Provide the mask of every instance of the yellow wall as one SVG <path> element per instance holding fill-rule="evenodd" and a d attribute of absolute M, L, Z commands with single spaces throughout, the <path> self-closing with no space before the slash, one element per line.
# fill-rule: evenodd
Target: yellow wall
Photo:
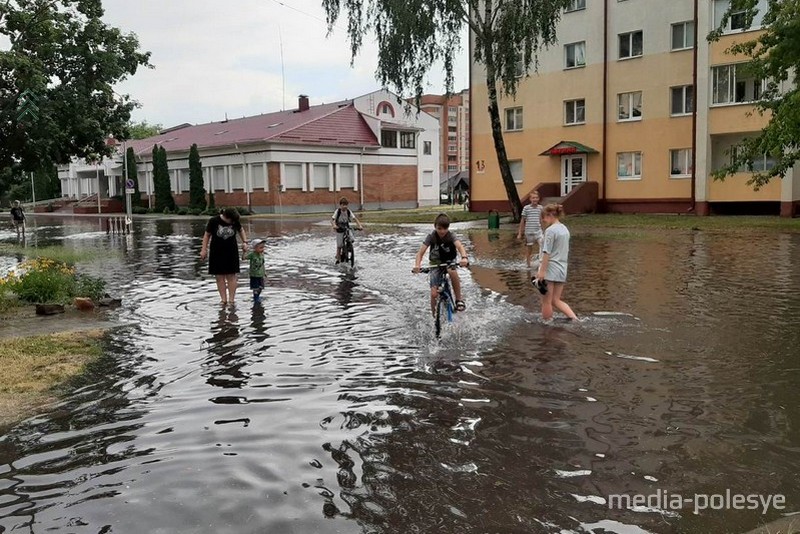
<path fill-rule="evenodd" d="M 753 40 L 759 37 L 764 31 L 748 31 L 748 32 L 724 35 L 717 42 L 711 42 L 709 47 L 710 51 L 710 66 L 721 65 L 745 61 L 747 60 L 747 56 L 728 54 L 727 50 L 736 43 L 741 43 Z"/>
<path fill-rule="evenodd" d="M 762 115 L 755 111 L 752 104 L 737 104 L 733 105 L 728 105 L 716 106 L 709 109 L 708 132 L 711 135 L 750 132 L 758 132 L 764 128 L 769 121 L 770 113 Z"/>
<path fill-rule="evenodd" d="M 775 179 L 772 180 L 758 191 L 754 191 L 752 186 L 745 183 L 750 179 L 751 174 L 747 173 L 740 173 L 728 177 L 723 181 L 714 181 L 712 177 L 708 177 L 709 189 L 709 201 L 780 201 L 781 197 L 781 179 Z"/>

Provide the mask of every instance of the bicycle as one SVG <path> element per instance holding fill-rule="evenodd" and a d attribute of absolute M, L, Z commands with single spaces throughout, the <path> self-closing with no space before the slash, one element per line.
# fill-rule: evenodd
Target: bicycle
<path fill-rule="evenodd" d="M 349 223 L 340 231 L 344 233 L 343 239 L 343 243 L 339 259 L 340 263 L 349 263 L 352 268 L 354 265 L 354 239 L 353 230 L 361 230 L 361 228 L 352 228 Z M 337 232 L 341 230 L 337 230 Z"/>
<path fill-rule="evenodd" d="M 452 323 L 456 307 L 449 271 L 458 267 L 458 262 L 451 262 L 445 264 L 435 265 L 420 268 L 419 273 L 429 273 L 434 270 L 438 269 L 442 272 L 441 281 L 438 287 L 438 294 L 434 310 L 434 327 L 435 335 L 438 339 L 441 335 L 442 326 L 443 322 Z"/>

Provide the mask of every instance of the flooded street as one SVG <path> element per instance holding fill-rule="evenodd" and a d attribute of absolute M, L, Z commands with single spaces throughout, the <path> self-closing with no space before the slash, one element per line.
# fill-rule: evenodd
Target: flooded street
<path fill-rule="evenodd" d="M 371 228 L 357 236 L 355 270 L 333 265 L 334 237 L 326 222 L 251 221 L 244 224 L 249 237 L 266 237 L 267 288 L 261 305 L 254 305 L 243 276 L 236 307 L 221 309 L 215 285 L 198 258 L 205 221 L 136 219 L 132 236 L 107 235 L 98 219 L 37 218 L 31 242 L 107 251 L 103 259 L 81 267 L 108 280 L 110 292 L 124 299 L 111 318 L 125 325 L 108 332 L 105 354 L 53 410 L 20 423 L 0 438 L 0 532 L 127 533 L 690 533 L 743 532 L 800 510 L 800 234 L 638 230 L 574 230 L 566 298 L 582 321 L 543 325 L 520 245 L 512 233 L 452 226 L 464 242 L 474 266 L 462 273 L 467 310 L 435 340 L 424 275 L 411 274 L 415 254 L 430 225 Z M 785 495 L 785 509 L 751 510 L 659 510 L 649 506 L 621 509 L 608 506 L 611 494 L 726 494 Z"/>

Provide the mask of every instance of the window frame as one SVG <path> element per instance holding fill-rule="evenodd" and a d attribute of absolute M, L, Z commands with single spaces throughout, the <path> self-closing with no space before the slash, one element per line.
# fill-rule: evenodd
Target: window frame
<path fill-rule="evenodd" d="M 577 98 L 579 99 L 564 100 L 564 125 L 566 126 L 581 125 L 586 124 L 586 109 L 585 98 Z M 577 119 L 578 115 L 577 111 L 578 107 L 577 102 L 582 102 L 583 114 L 583 120 L 579 121 Z M 571 122 L 568 119 L 570 106 L 571 104 L 573 117 L 576 119 Z"/>
<path fill-rule="evenodd" d="M 691 116 L 694 112 L 695 107 L 694 88 L 692 84 L 676 86 L 670 87 L 670 117 L 680 117 Z M 681 90 L 681 106 L 683 111 L 679 113 L 674 113 L 675 94 L 675 90 Z M 687 110 L 686 101 L 687 91 L 692 91 L 692 97 L 691 101 L 692 105 L 690 110 Z"/>
<path fill-rule="evenodd" d="M 692 175 L 692 164 L 693 156 L 691 147 L 684 148 L 669 149 L 669 158 L 670 178 L 690 178 Z M 685 153 L 683 164 L 685 165 L 686 172 L 674 173 L 675 167 L 673 164 L 673 154 L 683 152 Z"/>
<path fill-rule="evenodd" d="M 643 93 L 640 89 L 639 91 L 635 91 L 620 93 L 617 94 L 618 99 L 617 106 L 617 122 L 634 122 L 641 121 L 643 116 Z M 628 112 L 628 118 L 620 118 L 621 98 L 626 95 L 628 95 L 628 104 L 627 108 Z M 634 116 L 634 107 L 633 103 L 635 94 L 639 94 L 640 105 L 639 114 L 638 116 Z"/>
<path fill-rule="evenodd" d="M 643 153 L 640 151 L 617 152 L 617 179 L 620 181 L 638 181 L 642 179 L 643 171 Z M 636 169 L 636 156 L 638 153 L 639 166 L 639 174 L 624 175 L 620 175 L 620 158 L 626 155 L 631 155 L 631 166 L 634 173 Z"/>
<path fill-rule="evenodd" d="M 390 148 L 395 149 L 399 147 L 398 132 L 395 130 L 382 130 L 381 133 L 381 144 L 380 142 L 382 148 Z M 385 143 L 389 139 L 389 135 L 391 135 L 394 143 Z"/>
<path fill-rule="evenodd" d="M 416 149 L 416 132 L 412 131 L 399 131 L 399 149 Z"/>
<path fill-rule="evenodd" d="M 510 132 L 522 131 L 524 127 L 523 112 L 523 106 L 515 106 L 515 107 L 504 108 L 505 127 L 505 131 Z M 508 118 L 512 117 L 509 113 L 513 113 L 513 128 L 509 127 L 511 122 Z M 519 123 L 517 125 L 517 118 Z"/>
<path fill-rule="evenodd" d="M 423 141 L 423 155 L 432 155 L 432 142 L 430 141 Z"/>
<path fill-rule="evenodd" d="M 564 13 L 570 13 L 578 11 L 585 10 L 586 8 L 586 0 L 571 0 L 570 5 L 564 9 Z"/>
<path fill-rule="evenodd" d="M 692 50 L 694 46 L 695 35 L 694 34 L 695 29 L 693 20 L 681 21 L 683 22 L 672 23 L 670 27 L 670 51 L 675 52 L 688 50 Z M 675 41 L 675 29 L 678 27 L 683 27 L 683 39 L 684 45 L 678 48 L 674 47 Z M 690 43 L 686 44 L 686 36 L 687 34 L 686 29 L 690 24 L 692 28 L 692 38 Z"/>
<path fill-rule="evenodd" d="M 752 105 L 760 100 L 761 96 L 767 88 L 767 80 L 750 77 L 745 78 L 742 80 L 737 79 L 737 71 L 748 64 L 745 62 L 740 62 L 723 65 L 717 65 L 711 66 L 711 74 L 710 78 L 711 88 L 711 100 L 710 107 L 719 107 L 741 105 Z M 726 68 L 728 72 L 727 79 L 727 100 L 723 102 L 717 101 L 718 91 L 718 82 L 719 76 L 716 74 Z M 752 87 L 753 99 L 737 100 L 738 83 L 745 83 L 744 89 L 746 94 L 749 82 L 755 82 Z"/>
<path fill-rule="evenodd" d="M 564 44 L 564 70 L 582 68 L 586 67 L 586 40 L 570 43 Z M 568 63 L 569 55 L 569 51 L 570 47 L 582 47 L 583 51 L 583 63 L 577 63 L 577 56 L 573 51 L 573 56 L 575 60 L 575 64 L 570 66 Z"/>
<path fill-rule="evenodd" d="M 618 60 L 621 61 L 633 59 L 642 57 L 644 54 L 643 30 L 636 30 L 618 34 Z M 634 54 L 634 37 L 637 33 L 641 35 L 641 48 L 638 54 Z M 624 56 L 622 54 L 622 42 L 625 37 L 627 39 L 630 55 Z"/>
<path fill-rule="evenodd" d="M 513 160 L 509 159 L 508 161 L 509 167 L 510 172 L 511 171 L 512 175 L 512 179 L 515 184 L 522 184 L 524 181 L 524 164 L 522 159 L 515 159 Z M 514 176 L 512 164 L 514 165 L 519 164 L 520 174 L 519 180 Z"/>

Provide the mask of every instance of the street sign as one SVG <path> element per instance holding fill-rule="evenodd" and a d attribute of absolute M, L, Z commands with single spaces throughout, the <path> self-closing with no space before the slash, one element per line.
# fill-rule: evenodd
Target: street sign
<path fill-rule="evenodd" d="M 133 188 L 126 188 L 125 193 L 128 194 L 135 194 L 135 189 Z"/>
<path fill-rule="evenodd" d="M 135 188 L 135 185 L 134 180 L 130 179 L 127 179 L 126 182 L 126 189 L 130 189 L 132 191 L 128 191 L 132 193 Z"/>

